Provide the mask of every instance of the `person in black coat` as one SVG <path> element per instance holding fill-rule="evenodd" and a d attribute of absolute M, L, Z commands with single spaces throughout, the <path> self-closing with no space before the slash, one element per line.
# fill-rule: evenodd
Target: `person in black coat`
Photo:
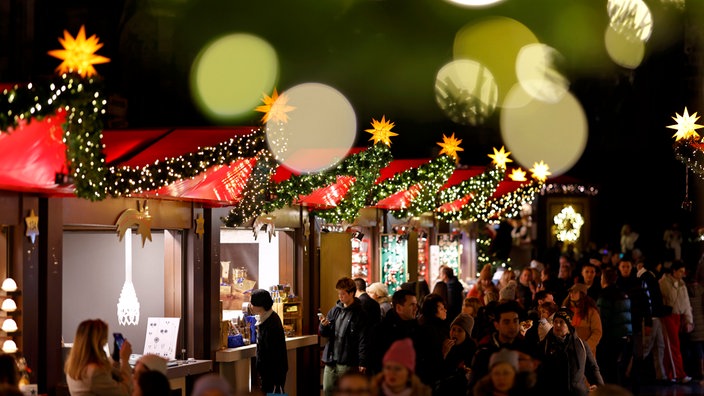
<path fill-rule="evenodd" d="M 373 327 L 379 324 L 381 320 L 381 309 L 378 302 L 366 293 L 366 289 L 367 285 L 365 280 L 362 278 L 355 278 L 354 281 L 357 289 L 356 296 L 360 301 L 363 308 L 367 315 L 368 322 L 370 327 L 370 331 L 373 331 Z"/>
<path fill-rule="evenodd" d="M 288 369 L 288 362 L 285 335 L 281 319 L 277 313 L 272 310 L 273 300 L 269 292 L 263 289 L 257 289 L 252 292 L 251 301 L 252 312 L 259 317 L 256 324 L 258 333 L 256 355 L 256 368 L 260 378 L 262 392 L 266 394 L 279 389 L 283 390 Z"/>
<path fill-rule="evenodd" d="M 464 288 L 462 284 L 455 275 L 453 269 L 448 266 L 444 265 L 440 267 L 440 281 L 447 283 L 447 294 L 448 292 L 447 302 L 448 318 L 454 319 L 461 311 L 464 298 Z"/>
<path fill-rule="evenodd" d="M 555 313 L 553 321 L 553 327 L 539 344 L 537 350 L 537 358 L 541 362 L 538 371 L 538 386 L 539 394 L 550 395 L 585 396 L 590 392 L 584 379 L 588 380 L 591 388 L 604 384 L 597 362 L 589 346 L 578 337 L 571 324 L 572 318 L 572 311 L 567 308 L 562 308 Z"/>

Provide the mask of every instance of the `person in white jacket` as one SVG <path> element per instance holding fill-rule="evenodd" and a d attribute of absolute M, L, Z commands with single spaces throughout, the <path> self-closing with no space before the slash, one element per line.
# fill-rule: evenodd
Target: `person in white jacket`
<path fill-rule="evenodd" d="M 694 328 L 693 316 L 689 298 L 684 278 L 686 273 L 685 264 L 681 261 L 674 261 L 670 267 L 671 273 L 664 275 L 659 282 L 664 304 L 672 308 L 672 312 L 662 318 L 666 350 L 664 361 L 665 370 L 669 379 L 674 382 L 685 383 L 691 382 L 692 378 L 685 373 L 680 347 L 680 340 L 679 335 L 680 331 L 692 332 Z"/>

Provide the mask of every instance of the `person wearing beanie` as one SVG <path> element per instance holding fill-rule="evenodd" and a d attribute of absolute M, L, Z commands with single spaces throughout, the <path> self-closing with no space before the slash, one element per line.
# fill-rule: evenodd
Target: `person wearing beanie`
<path fill-rule="evenodd" d="M 450 395 L 461 394 L 466 391 L 467 385 L 467 374 L 471 365 L 476 349 L 476 343 L 471 337 L 474 321 L 472 317 L 466 314 L 459 314 L 453 321 L 450 326 L 449 337 L 443 344 L 443 359 L 442 371 L 445 375 L 438 382 L 435 388 L 436 394 L 446 394 Z"/>
<path fill-rule="evenodd" d="M 265 394 L 279 390 L 283 392 L 288 368 L 288 360 L 285 337 L 282 321 L 279 315 L 272 310 L 273 300 L 269 291 L 262 289 L 257 289 L 252 291 L 250 302 L 253 313 L 259 317 L 256 323 L 257 330 L 256 369 L 259 376 L 261 390 Z"/>
<path fill-rule="evenodd" d="M 422 383 L 415 373 L 416 355 L 413 344 L 409 337 L 393 342 L 382 358 L 382 372 L 376 375 L 372 380 L 372 396 L 429 396 L 433 393 L 430 387 Z"/>
<path fill-rule="evenodd" d="M 538 345 L 537 352 L 537 358 L 542 362 L 538 370 L 538 394 L 586 396 L 591 389 L 604 384 L 598 365 L 590 346 L 578 336 L 576 329 L 570 324 L 573 323 L 572 311 L 567 308 L 561 308 L 553 315 L 553 327 Z M 591 387 L 587 388 L 587 380 Z"/>
<path fill-rule="evenodd" d="M 502 349 L 492 354 L 489 364 L 489 373 L 477 383 L 473 390 L 473 396 L 479 396 L 514 395 L 522 395 L 526 394 L 517 384 L 519 353 L 513 350 L 506 349 Z"/>

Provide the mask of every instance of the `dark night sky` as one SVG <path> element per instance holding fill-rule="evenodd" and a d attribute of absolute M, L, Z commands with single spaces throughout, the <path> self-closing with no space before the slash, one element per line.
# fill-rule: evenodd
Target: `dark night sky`
<path fill-rule="evenodd" d="M 679 210 L 684 192 L 684 168 L 672 154 L 671 117 L 687 105 L 692 113 L 700 103 L 701 65 L 689 65 L 702 48 L 684 45 L 686 26 L 702 14 L 700 9 L 680 11 L 662 1 L 646 1 L 653 13 L 654 29 L 642 65 L 634 71 L 612 65 L 603 49 L 603 30 L 607 20 L 605 3 L 591 0 L 509 0 L 499 6 L 481 10 L 461 10 L 437 0 L 258 1 L 200 0 L 62 1 L 37 0 L 33 31 L 25 44 L 17 41 L 21 11 L 17 1 L 1 11 L 5 25 L 0 55 L 6 60 L 21 56 L 24 66 L 0 65 L 0 81 L 31 80 L 51 73 L 58 63 L 45 52 L 59 47 L 57 39 L 66 28 L 74 35 L 84 23 L 89 34 L 97 34 L 105 45 L 98 53 L 112 58 L 112 63 L 96 67 L 105 80 L 107 93 L 125 96 L 129 102 L 129 127 L 196 125 L 210 124 L 196 109 L 189 97 L 188 72 L 192 60 L 206 40 L 234 29 L 259 34 L 278 50 L 281 64 L 279 91 L 308 80 L 329 84 L 347 96 L 356 110 L 359 129 L 365 129 L 372 117 L 378 119 L 383 114 L 394 121 L 400 134 L 391 146 L 396 158 L 429 157 L 442 133 L 454 133 L 464 140 L 463 164 L 484 165 L 492 146 L 502 146 L 496 115 L 479 127 L 458 125 L 447 120 L 434 101 L 433 84 L 438 67 L 452 58 L 452 42 L 455 32 L 464 24 L 492 14 L 513 17 L 533 30 L 540 39 L 566 56 L 562 69 L 571 83 L 570 89 L 583 106 L 590 127 L 586 152 L 568 174 L 599 186 L 595 240 L 615 240 L 622 223 L 629 222 L 642 229 L 650 226 L 655 240 L 659 240 L 663 228 L 674 220 L 684 221 L 695 216 Z M 585 24 L 587 19 L 594 29 L 581 36 L 563 26 Z M 241 124 L 256 124 L 260 116 L 255 113 Z M 569 21 L 578 5 L 581 11 L 575 21 Z M 366 145 L 366 137 L 361 136 L 358 145 Z"/>

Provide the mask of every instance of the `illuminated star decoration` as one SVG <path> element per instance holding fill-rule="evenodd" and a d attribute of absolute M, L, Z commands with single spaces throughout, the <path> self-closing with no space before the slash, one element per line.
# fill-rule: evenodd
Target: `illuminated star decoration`
<path fill-rule="evenodd" d="M 457 152 L 465 150 L 458 145 L 463 141 L 460 139 L 456 139 L 454 133 L 449 138 L 443 134 L 443 143 L 436 143 L 443 148 L 438 155 L 446 154 L 452 157 L 457 161 L 459 161 L 459 156 L 458 158 Z"/>
<path fill-rule="evenodd" d="M 279 96 L 275 88 L 271 97 L 265 94 L 264 93 L 262 100 L 264 104 L 255 108 L 256 111 L 265 113 L 261 122 L 266 123 L 270 120 L 277 122 L 285 123 L 288 122 L 288 117 L 287 113 L 295 109 L 296 107 L 288 105 L 288 97 L 283 93 Z"/>
<path fill-rule="evenodd" d="M 514 168 L 512 172 L 509 176 L 509 178 L 513 181 L 519 182 L 523 182 L 527 180 L 526 177 L 526 172 L 520 168 Z"/>
<path fill-rule="evenodd" d="M 146 240 L 152 241 L 151 232 L 151 217 L 148 206 L 145 200 L 142 208 L 138 202 L 138 209 L 129 208 L 123 211 L 118 218 L 116 223 L 119 239 L 121 242 L 127 230 L 133 225 L 138 225 L 138 229 L 137 233 L 142 236 L 142 246 L 144 247 Z"/>
<path fill-rule="evenodd" d="M 545 164 L 541 159 L 540 163 L 534 163 L 533 168 L 530 169 L 533 178 L 534 178 L 540 182 L 544 182 L 551 173 L 547 164 Z"/>
<path fill-rule="evenodd" d="M 676 117 L 671 117 L 677 124 L 667 126 L 667 128 L 678 130 L 673 136 L 677 141 L 685 139 L 696 139 L 700 137 L 696 130 L 704 127 L 703 125 L 696 124 L 696 121 L 700 118 L 695 111 L 692 115 L 689 115 L 686 106 L 682 115 L 676 113 Z"/>
<path fill-rule="evenodd" d="M 514 161 L 507 157 L 512 153 L 507 151 L 506 153 L 503 145 L 500 150 L 493 148 L 494 154 L 489 154 L 488 157 L 492 159 L 492 163 L 496 165 L 497 168 L 506 169 L 506 164 Z"/>
<path fill-rule="evenodd" d="M 195 219 L 196 227 L 195 233 L 197 234 L 198 238 L 202 238 L 202 237 L 204 233 L 204 220 L 203 215 L 199 213 Z"/>
<path fill-rule="evenodd" d="M 372 117 L 372 129 L 366 129 L 365 131 L 372 134 L 372 137 L 368 140 L 373 140 L 375 145 L 380 142 L 390 147 L 391 143 L 390 137 L 399 135 L 396 133 L 390 130 L 396 125 L 389 120 L 385 120 L 385 116 L 382 116 L 382 120 L 378 121 Z"/>
<path fill-rule="evenodd" d="M 94 54 L 103 46 L 95 34 L 86 39 L 85 27 L 81 26 L 77 36 L 73 38 L 68 31 L 64 30 L 64 38 L 58 38 L 59 41 L 64 48 L 63 50 L 50 50 L 48 54 L 63 61 L 56 69 L 58 74 L 74 72 L 78 73 L 82 77 L 90 77 L 98 74 L 93 65 L 96 64 L 108 63 L 110 59 L 106 57 Z"/>
<path fill-rule="evenodd" d="M 35 213 L 32 208 L 29 215 L 25 219 L 26 227 L 27 227 L 25 235 L 30 238 L 31 242 L 35 244 L 36 237 L 39 235 L 38 222 L 39 217 Z"/>

